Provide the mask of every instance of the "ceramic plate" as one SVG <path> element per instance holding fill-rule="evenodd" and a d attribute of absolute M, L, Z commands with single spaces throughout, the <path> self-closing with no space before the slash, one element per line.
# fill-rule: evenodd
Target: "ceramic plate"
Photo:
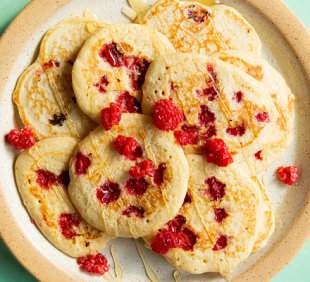
<path fill-rule="evenodd" d="M 223 0 L 222 3 L 233 6 L 252 24 L 263 42 L 263 55 L 284 77 L 298 99 L 295 105 L 296 121 L 294 143 L 282 158 L 258 176 L 267 175 L 269 180 L 268 190 L 276 210 L 276 230 L 265 248 L 252 255 L 238 266 L 233 273 L 234 281 L 268 281 L 287 265 L 303 246 L 310 234 L 310 200 L 308 189 L 310 178 L 310 129 L 309 121 L 310 101 L 309 79 L 310 75 L 310 36 L 306 29 L 298 19 L 281 0 Z M 0 234 L 9 248 L 19 261 L 40 281 L 105 281 L 103 277 L 91 276 L 80 271 L 75 259 L 70 258 L 51 245 L 31 222 L 28 213 L 23 205 L 14 180 L 14 163 L 19 153 L 4 141 L 4 136 L 13 128 L 21 128 L 22 124 L 18 116 L 18 111 L 12 100 L 12 94 L 18 78 L 27 66 L 31 64 L 37 56 L 39 44 L 46 31 L 68 17 L 81 16 L 86 8 L 91 9 L 101 18 L 113 23 L 130 22 L 120 11 L 127 4 L 127 0 L 61 0 L 57 1 L 41 0 L 33 0 L 14 21 L 3 36 L 0 42 L 0 134 L 2 138 L 0 144 L 1 163 L 0 168 Z M 109 246 L 114 243 L 118 252 L 118 258 L 124 273 L 124 281 L 149 281 L 133 240 L 120 238 L 111 242 L 102 252 L 109 260 L 112 270 L 114 266 Z M 175 268 L 161 256 L 144 249 L 150 265 L 160 281 L 174 281 L 173 274 Z M 290 189 L 276 179 L 276 170 L 280 166 L 296 165 L 301 173 L 299 181 Z M 194 275 L 183 272 L 181 281 L 225 281 L 217 274 L 211 273 L 199 275 Z"/>

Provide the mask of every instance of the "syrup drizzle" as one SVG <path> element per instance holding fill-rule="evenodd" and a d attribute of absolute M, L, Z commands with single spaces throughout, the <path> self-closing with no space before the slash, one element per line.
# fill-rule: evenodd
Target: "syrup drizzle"
<path fill-rule="evenodd" d="M 180 282 L 181 280 L 181 276 L 182 276 L 180 271 L 178 270 L 174 271 L 174 272 L 173 276 L 174 274 L 174 278 L 176 282 Z"/>
<path fill-rule="evenodd" d="M 207 6 L 210 6 L 222 3 L 219 1 L 221 0 L 188 0 L 190 1 L 197 2 Z"/>
<path fill-rule="evenodd" d="M 119 262 L 117 258 L 117 253 L 115 245 L 111 245 L 111 251 L 112 257 L 114 261 L 115 268 L 114 268 L 116 276 L 114 279 L 110 273 L 110 272 L 105 273 L 103 276 L 107 281 L 112 282 L 122 282 L 123 280 L 123 272 Z"/>
<path fill-rule="evenodd" d="M 267 175 L 263 175 L 262 180 L 263 183 L 266 189 L 268 189 L 268 184 L 269 180 Z"/>
<path fill-rule="evenodd" d="M 134 242 L 137 248 L 139 254 L 144 264 L 147 275 L 152 282 L 160 282 L 158 278 L 151 268 L 148 262 L 145 254 L 143 250 L 138 241 L 139 240 L 133 239 Z"/>

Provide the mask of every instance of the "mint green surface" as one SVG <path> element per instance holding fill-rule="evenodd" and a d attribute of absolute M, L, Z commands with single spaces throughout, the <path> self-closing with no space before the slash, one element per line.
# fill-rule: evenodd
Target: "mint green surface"
<path fill-rule="evenodd" d="M 310 239 L 302 250 L 288 266 L 274 278 L 270 282 L 310 282 Z M 34 282 L 38 281 L 30 275 L 16 260 L 10 253 L 0 239 L 0 282 Z M 0 0 L 0 37 L 4 31 L 17 14 L 21 11 L 24 6 L 30 2 L 29 0 Z M 299 17 L 310 31 L 310 0 L 283 0 Z"/>

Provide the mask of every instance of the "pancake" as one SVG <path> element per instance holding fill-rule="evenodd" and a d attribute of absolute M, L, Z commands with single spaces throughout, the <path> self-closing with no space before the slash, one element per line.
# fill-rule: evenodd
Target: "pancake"
<path fill-rule="evenodd" d="M 80 216 L 70 200 L 67 190 L 68 182 L 70 181 L 68 172 L 69 166 L 69 162 L 80 140 L 72 137 L 61 137 L 57 138 L 46 139 L 39 142 L 33 147 L 23 151 L 17 159 L 15 168 L 16 180 L 23 202 L 27 209 L 33 221 L 49 241 L 60 250 L 72 257 L 78 257 L 93 254 L 106 246 L 106 243 L 115 238 L 88 225 Z"/>
<path fill-rule="evenodd" d="M 72 67 L 81 48 L 87 39 L 93 34 L 96 29 L 100 29 L 108 24 L 104 21 L 100 20 L 87 17 L 79 17 L 66 20 L 61 23 L 47 32 L 42 41 L 39 55 L 35 63 L 28 68 L 20 77 L 13 95 L 13 100 L 17 104 L 20 116 L 25 126 L 30 126 L 33 130 L 36 139 L 40 140 L 45 138 L 63 136 L 83 138 L 88 135 L 89 131 L 95 128 L 98 125 L 82 112 L 78 106 L 72 87 Z"/>
<path fill-rule="evenodd" d="M 167 53 L 175 52 L 174 48 L 165 36 L 155 31 L 148 27 L 134 24 L 115 24 L 109 26 L 93 35 L 85 44 L 81 50 L 73 69 L 73 86 L 77 99 L 78 104 L 85 113 L 98 123 L 101 123 L 101 112 L 103 108 L 108 108 L 111 102 L 116 102 L 122 105 L 123 112 L 134 113 L 141 112 L 140 105 L 142 98 L 142 94 L 141 87 L 144 81 L 144 77 L 150 63 L 157 57 Z"/>
<path fill-rule="evenodd" d="M 279 115 L 271 98 L 257 81 L 232 65 L 204 55 L 177 53 L 160 57 L 154 60 L 147 73 L 143 87 L 143 93 L 142 110 L 144 114 L 153 114 L 153 107 L 157 101 L 171 98 L 178 108 L 183 111 L 185 119 L 173 133 L 183 147 L 185 154 L 203 154 L 203 146 L 208 139 L 214 137 L 222 139 L 226 144 L 234 160 L 239 163 L 247 159 L 263 148 L 274 128 Z M 184 137 L 185 141 L 180 139 Z"/>
<path fill-rule="evenodd" d="M 95 227 L 117 237 L 132 237 L 136 238 L 148 235 L 154 232 L 166 222 L 174 217 L 182 205 L 187 190 L 188 174 L 188 165 L 182 149 L 174 139 L 172 134 L 158 130 L 153 123 L 151 117 L 138 114 L 123 114 L 119 126 L 113 126 L 110 131 L 105 131 L 101 125 L 97 128 L 85 139 L 80 143 L 70 166 L 70 178 L 69 193 L 73 202 L 85 220 Z M 132 169 L 137 169 L 137 164 L 141 169 L 147 160 L 154 164 L 155 173 L 151 174 L 136 176 L 131 173 Z M 151 166 L 149 166 L 150 172 L 154 172 Z"/>
<path fill-rule="evenodd" d="M 224 5 L 219 5 L 205 6 L 199 3 L 174 0 L 159 0 L 146 11 L 138 16 L 137 23 L 148 26 L 164 34 L 170 41 L 178 52 L 193 53 L 198 53 L 208 55 L 221 50 L 237 50 L 254 53 L 260 56 L 261 50 L 261 43 L 257 34 L 251 25 L 243 18 L 241 14 L 234 9 Z"/>
<path fill-rule="evenodd" d="M 246 170 L 252 176 L 256 175 L 260 172 L 265 170 L 283 155 L 293 142 L 293 136 L 292 132 L 294 124 L 294 107 L 295 97 L 286 83 L 283 77 L 267 62 L 262 58 L 251 54 L 234 51 L 225 51 L 214 54 L 213 56 L 228 63 L 232 64 L 256 79 L 265 90 L 270 94 L 279 113 L 279 116 L 273 131 L 261 152 L 257 156 L 253 155 L 245 162 L 241 164 L 244 170 Z"/>
<path fill-rule="evenodd" d="M 190 173 L 187 196 L 176 218 L 155 234 L 144 238 L 150 248 L 158 253 L 162 253 L 169 262 L 179 269 L 196 274 L 207 272 L 218 272 L 224 276 L 229 275 L 238 264 L 250 255 L 261 229 L 261 219 L 263 215 L 263 204 L 260 193 L 259 186 L 235 164 L 222 168 L 207 162 L 203 156 L 187 155 Z M 176 238 L 180 241 L 171 248 L 172 238 Z M 165 241 L 169 237 L 171 241 Z"/>

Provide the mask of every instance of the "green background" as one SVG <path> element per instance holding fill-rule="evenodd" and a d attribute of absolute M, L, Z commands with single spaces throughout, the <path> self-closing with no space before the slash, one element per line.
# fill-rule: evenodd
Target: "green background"
<path fill-rule="evenodd" d="M 271 282 L 310 282 L 310 239 L 301 251 L 288 266 L 275 277 Z M 0 238 L 0 282 L 35 282 L 36 280 L 20 265 L 7 249 Z M 25 6 L 31 1 L 28 0 L 0 0 L 0 36 L 4 32 L 6 28 L 14 18 L 21 10 Z M 297 15 L 301 19 L 310 32 L 310 0 L 283 0 Z"/>

